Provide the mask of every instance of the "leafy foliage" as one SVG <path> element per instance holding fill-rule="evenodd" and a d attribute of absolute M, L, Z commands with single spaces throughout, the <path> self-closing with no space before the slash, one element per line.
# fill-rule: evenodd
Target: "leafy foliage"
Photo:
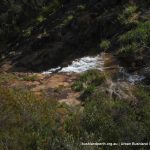
<path fill-rule="evenodd" d="M 121 14 L 119 15 L 118 20 L 124 25 L 128 25 L 137 24 L 138 23 L 138 19 L 139 15 L 137 9 L 138 11 L 138 7 L 135 5 L 129 5 L 127 6 L 126 6 Z"/>
<path fill-rule="evenodd" d="M 76 91 L 82 91 L 82 92 L 84 91 L 86 93 L 92 93 L 92 90 L 93 92 L 95 86 L 98 86 L 102 84 L 105 79 L 105 76 L 102 74 L 97 70 L 90 70 L 86 72 L 82 74 L 81 73 L 79 80 L 76 81 L 72 86 L 72 88 Z"/>
<path fill-rule="evenodd" d="M 87 72 L 81 76 L 83 83 L 89 84 L 87 83 L 93 84 L 84 89 L 84 93 L 86 93 L 86 99 L 90 99 L 85 103 L 84 110 L 81 109 L 81 107 L 70 107 L 62 104 L 58 104 L 55 100 L 50 99 L 38 98 L 28 91 L 24 90 L 20 90 L 8 89 L 4 87 L 0 86 L 0 127 L 1 125 L 0 134 L 0 143 L 1 141 L 0 149 L 35 149 L 50 149 L 54 150 L 61 149 L 67 150 L 76 149 L 78 150 L 87 148 L 81 145 L 81 142 L 128 142 L 132 141 L 137 142 L 146 142 L 150 140 L 150 106 L 149 108 L 150 100 L 150 94 L 149 89 L 145 89 L 141 87 L 135 88 L 134 93 L 136 98 L 131 101 L 126 101 L 119 99 L 115 99 L 111 98 L 103 92 L 98 89 L 98 86 L 102 84 L 104 78 L 102 78 L 98 71 L 94 70 Z M 105 150 L 105 147 L 100 147 L 100 149 Z M 97 147 L 90 147 L 93 150 Z M 99 83 L 95 82 L 98 78 Z M 98 90 L 93 90 L 93 88 L 97 89 Z M 92 96 L 90 95 L 92 90 Z"/>
<path fill-rule="evenodd" d="M 0 27 L 1 28 L 0 37 L 2 37 L 9 40 L 17 36 L 22 36 L 22 35 L 26 30 L 28 36 L 31 35 L 31 30 L 29 30 L 41 23 L 45 21 L 48 16 L 61 6 L 61 3 L 64 1 L 56 0 L 51 1 L 45 0 L 35 0 L 27 1 L 29 0 L 20 1 L 10 0 L 12 1 L 2 0 L 0 3 L 1 7 L 0 12 L 0 20 L 2 23 Z"/>
<path fill-rule="evenodd" d="M 150 100 L 150 92 L 140 88 L 135 92 L 136 98 L 137 96 L 138 101 L 136 104 L 125 101 L 121 100 L 115 100 L 100 92 L 100 90 L 93 98 L 92 96 L 92 100 L 86 103 L 85 110 L 83 114 L 79 116 L 79 115 L 74 116 L 72 117 L 70 122 L 69 120 L 67 126 L 67 131 L 75 137 L 75 138 L 80 139 L 87 142 L 89 141 L 100 142 L 128 142 L 132 141 L 139 142 L 141 141 L 146 142 L 149 140 L 150 136 L 149 128 L 150 118 L 149 114 L 150 110 L 149 106 Z M 77 129 L 74 124 L 78 125 Z"/>
<path fill-rule="evenodd" d="M 120 55 L 128 54 L 127 55 L 133 54 L 137 52 L 141 52 L 139 51 L 144 50 L 148 48 L 149 48 L 150 44 L 150 23 L 148 20 L 147 22 L 141 23 L 138 25 L 136 29 L 129 31 L 126 33 L 120 36 L 119 39 L 120 44 L 122 47 L 122 48 L 119 52 Z"/>
<path fill-rule="evenodd" d="M 103 40 L 100 44 L 100 48 L 104 50 L 108 50 L 110 48 L 111 44 L 109 40 Z"/>
<path fill-rule="evenodd" d="M 90 97 L 94 92 L 96 88 L 97 87 L 101 85 L 103 82 L 104 84 L 104 82 L 106 78 L 104 74 L 97 70 L 90 70 L 86 72 L 81 75 L 80 76 L 79 80 L 76 81 L 72 86 L 72 87 L 75 91 L 79 91 L 83 93 L 81 94 L 80 98 L 84 101 L 90 100 L 89 99 Z"/>
<path fill-rule="evenodd" d="M 59 147 L 64 144 L 61 144 L 61 138 L 63 129 L 63 125 L 62 123 L 65 116 L 68 112 L 66 108 L 61 107 L 53 100 L 48 100 L 40 98 L 35 97 L 33 94 L 28 91 L 17 91 L 12 89 L 8 89 L 1 87 L 0 88 L 0 127 L 1 125 L 0 134 L 0 149 L 13 149 L 11 150 L 20 149 L 45 149 L 48 145 L 50 149 L 60 148 Z"/>
<path fill-rule="evenodd" d="M 37 75 L 31 75 L 23 77 L 23 80 L 28 81 L 36 81 L 38 79 Z"/>

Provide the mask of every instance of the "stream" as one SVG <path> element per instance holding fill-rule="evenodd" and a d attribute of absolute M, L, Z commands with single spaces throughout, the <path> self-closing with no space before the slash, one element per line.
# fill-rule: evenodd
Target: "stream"
<path fill-rule="evenodd" d="M 101 54 L 94 56 L 88 56 L 77 59 L 73 61 L 72 62 L 72 63 L 65 67 L 62 67 L 52 68 L 48 70 L 43 72 L 43 74 L 61 73 L 81 73 L 87 71 L 91 69 L 96 69 L 102 72 L 109 72 L 113 70 L 114 71 L 115 69 L 116 75 L 116 80 L 121 81 L 126 81 L 132 84 L 135 84 L 140 82 L 145 79 L 145 77 L 139 73 L 136 72 L 130 73 L 123 67 L 118 64 L 120 63 L 118 63 L 113 55 L 109 53 L 101 53 Z"/>

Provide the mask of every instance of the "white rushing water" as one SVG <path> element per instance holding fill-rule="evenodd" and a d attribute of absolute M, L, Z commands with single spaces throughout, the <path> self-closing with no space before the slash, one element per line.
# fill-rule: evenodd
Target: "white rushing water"
<path fill-rule="evenodd" d="M 103 56 L 102 55 L 99 55 L 95 56 L 89 56 L 74 60 L 71 64 L 72 65 L 68 65 L 67 67 L 60 68 L 62 67 L 53 68 L 47 71 L 43 72 L 45 74 L 53 73 L 54 72 L 59 71 L 57 72 L 68 73 L 81 73 L 91 69 L 97 69 L 101 71 L 103 70 L 104 62 Z"/>
<path fill-rule="evenodd" d="M 43 72 L 43 74 L 60 73 L 81 73 L 91 69 L 96 69 L 101 71 L 105 71 L 106 68 L 104 66 L 105 60 L 107 60 L 107 58 L 103 52 L 101 55 L 92 56 L 88 56 L 77 59 L 73 61 L 72 62 L 71 64 L 66 67 L 62 67 L 52 68 L 50 70 Z M 131 83 L 132 84 L 134 84 L 141 81 L 146 78 L 144 76 L 137 73 L 128 73 L 125 68 L 121 67 L 119 67 L 118 73 L 117 80 L 122 81 L 127 81 Z"/>
<path fill-rule="evenodd" d="M 135 82 L 139 82 L 145 79 L 145 77 L 141 75 L 133 74 L 134 75 L 130 75 L 128 79 L 128 81 L 134 84 Z"/>
<path fill-rule="evenodd" d="M 129 73 L 124 69 L 126 68 L 120 67 L 119 73 L 121 74 L 121 77 L 118 77 L 118 80 L 125 80 L 131 83 L 132 84 L 136 84 L 134 83 L 140 82 L 145 79 L 145 76 L 142 75 L 137 73 Z"/>

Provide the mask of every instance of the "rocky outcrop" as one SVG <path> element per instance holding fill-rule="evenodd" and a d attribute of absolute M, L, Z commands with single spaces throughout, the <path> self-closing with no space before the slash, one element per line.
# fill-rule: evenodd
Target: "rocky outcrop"
<path fill-rule="evenodd" d="M 81 101 L 79 100 L 80 94 L 80 92 L 76 92 L 72 90 L 71 86 L 76 78 L 77 78 L 77 75 L 75 74 L 69 74 L 71 75 L 63 74 L 59 74 L 49 75 L 30 73 L 16 73 L 12 75 L 6 74 L 1 74 L 1 76 L 9 76 L 10 80 L 4 82 L 6 83 L 0 85 L 3 86 L 15 89 L 27 89 L 34 93 L 37 97 L 45 97 L 49 99 L 53 99 L 59 102 L 60 103 L 64 103 L 72 106 L 81 105 Z"/>
<path fill-rule="evenodd" d="M 106 94 L 107 92 L 110 96 L 112 98 L 117 99 L 115 98 L 126 100 L 136 100 L 136 99 L 133 94 L 132 92 L 133 92 L 134 87 L 126 82 L 113 82 L 110 80 L 109 79 L 106 83 L 107 86 L 105 90 L 106 90 Z"/>

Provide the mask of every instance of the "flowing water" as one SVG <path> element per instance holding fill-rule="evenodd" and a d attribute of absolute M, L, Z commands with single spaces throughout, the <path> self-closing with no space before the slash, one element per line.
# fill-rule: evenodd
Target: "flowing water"
<path fill-rule="evenodd" d="M 71 65 L 66 66 L 68 67 L 64 67 L 60 68 L 62 67 L 53 68 L 45 72 L 42 73 L 47 74 L 52 73 L 58 71 L 56 72 L 69 73 L 81 73 L 91 69 L 97 69 L 101 71 L 103 70 L 104 62 L 103 55 L 101 54 L 102 55 L 90 56 L 85 57 L 78 59 L 74 60 L 71 64 Z"/>
<path fill-rule="evenodd" d="M 114 71 L 116 75 L 116 79 L 120 81 L 127 81 L 131 83 L 132 84 L 136 84 L 134 83 L 140 82 L 146 78 L 144 76 L 134 72 L 133 73 L 129 73 L 126 69 L 120 66 L 115 57 L 111 54 L 105 53 L 101 53 L 100 55 L 92 56 L 88 56 L 77 59 L 73 61 L 72 62 L 71 64 L 65 67 L 61 67 L 53 68 L 47 71 L 43 72 L 43 74 L 59 73 L 81 73 L 91 69 L 95 69 L 99 70 L 103 72 L 112 72 Z"/>

